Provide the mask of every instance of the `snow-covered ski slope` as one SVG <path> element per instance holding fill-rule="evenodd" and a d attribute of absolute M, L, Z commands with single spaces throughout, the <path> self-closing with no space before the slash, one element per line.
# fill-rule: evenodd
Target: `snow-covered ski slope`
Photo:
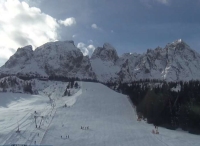
<path fill-rule="evenodd" d="M 189 134 L 186 132 L 169 130 L 159 127 L 160 134 L 156 135 L 151 133 L 153 126 L 145 123 L 145 121 L 138 122 L 136 114 L 131 104 L 125 95 L 117 93 L 103 85 L 98 83 L 87 83 L 83 82 L 79 91 L 72 96 L 66 97 L 53 98 L 53 103 L 55 107 L 50 106 L 48 97 L 44 95 L 33 96 L 22 94 L 0 93 L 0 98 L 2 101 L 2 96 L 7 97 L 12 97 L 12 101 L 7 101 L 8 104 L 0 105 L 0 145 L 17 143 L 18 144 L 25 144 L 29 145 L 34 143 L 39 144 L 48 144 L 56 146 L 190 146 L 188 145 L 196 146 L 200 146 L 200 136 Z M 35 128 L 34 119 L 32 116 L 35 109 L 37 109 L 39 115 L 44 115 L 44 119 L 39 130 Z M 21 128 L 21 132 L 16 134 L 17 120 Z M 81 129 L 81 127 L 89 127 L 89 129 Z M 41 119 L 37 118 L 37 123 L 39 123 Z M 17 97 L 21 97 L 22 98 L 14 99 Z M 58 94 L 54 94 L 54 96 L 58 96 Z M 66 103 L 67 107 L 63 107 Z M 65 137 L 69 135 L 69 139 Z"/>

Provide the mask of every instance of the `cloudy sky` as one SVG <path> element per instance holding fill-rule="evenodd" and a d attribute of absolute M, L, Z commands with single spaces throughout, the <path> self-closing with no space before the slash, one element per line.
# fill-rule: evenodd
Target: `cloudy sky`
<path fill-rule="evenodd" d="M 84 55 L 91 55 L 96 46 L 101 46 L 107 41 L 115 47 L 119 55 L 120 55 L 126 52 L 132 52 L 143 53 L 149 48 L 154 48 L 158 46 L 164 47 L 168 43 L 181 38 L 194 49 L 198 52 L 200 52 L 200 0 L 119 0 L 0 0 L 0 66 L 20 47 L 31 44 L 35 48 L 49 41 L 64 40 L 74 40 L 77 47 L 81 49 Z"/>

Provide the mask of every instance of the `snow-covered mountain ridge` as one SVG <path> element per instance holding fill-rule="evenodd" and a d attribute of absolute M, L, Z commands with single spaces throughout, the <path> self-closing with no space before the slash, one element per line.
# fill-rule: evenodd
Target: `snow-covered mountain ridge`
<path fill-rule="evenodd" d="M 15 74 L 13 75 L 20 74 L 25 75 L 27 74 L 37 76 L 48 76 L 52 75 L 59 76 L 59 75 L 69 77 L 74 77 L 83 78 L 94 79 L 95 75 L 93 71 L 92 70 L 90 62 L 89 57 L 85 56 L 83 56 L 82 52 L 76 47 L 75 46 L 73 41 L 59 41 L 55 42 L 50 42 L 43 45 L 37 48 L 33 51 L 31 46 L 26 46 L 22 48 L 19 48 L 13 56 L 11 56 L 9 60 L 0 68 L 0 72 L 6 74 Z"/>
<path fill-rule="evenodd" d="M 73 41 L 64 41 L 50 42 L 43 45 L 37 48 L 33 51 L 31 46 L 27 46 L 19 49 L 16 52 L 0 69 L 0 73 L 7 74 L 17 75 L 18 74 L 40 76 L 59 76 L 72 77 L 84 79 L 93 79 L 98 80 L 102 82 L 128 82 L 136 80 L 145 79 L 156 79 L 170 81 L 177 81 L 200 80 L 200 55 L 195 51 L 190 48 L 186 43 L 181 40 L 178 40 L 168 44 L 163 48 L 158 47 L 155 49 L 148 49 L 146 53 L 140 54 L 132 53 L 134 54 L 126 53 L 121 56 L 118 56 L 117 51 L 109 43 L 105 43 L 102 47 L 97 47 L 91 57 L 83 56 L 83 53 L 75 46 Z"/>

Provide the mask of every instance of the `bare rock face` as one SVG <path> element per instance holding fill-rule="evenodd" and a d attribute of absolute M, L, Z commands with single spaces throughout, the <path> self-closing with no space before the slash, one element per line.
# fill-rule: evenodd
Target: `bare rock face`
<path fill-rule="evenodd" d="M 97 47 L 92 55 L 91 59 L 95 59 L 98 58 L 104 61 L 110 61 L 114 62 L 119 58 L 115 49 L 110 44 L 106 43 L 102 46 L 104 47 Z"/>
<path fill-rule="evenodd" d="M 119 80 L 119 76 L 117 74 L 120 70 L 120 68 L 117 64 L 116 66 L 116 62 L 119 58 L 116 51 L 114 47 L 107 43 L 106 43 L 102 46 L 104 47 L 97 47 L 93 53 L 90 60 L 92 66 L 92 70 L 95 72 L 97 80 L 101 81 L 102 82 L 115 82 Z"/>
<path fill-rule="evenodd" d="M 130 53 L 126 53 L 124 54 L 118 59 L 117 63 L 120 67 L 120 72 L 116 74 L 120 75 L 119 76 L 120 81 L 123 82 L 130 82 L 134 80 L 136 80 L 134 73 L 135 68 L 138 64 L 141 58 L 140 56 L 142 55 L 138 54 L 135 53 L 133 54 Z"/>

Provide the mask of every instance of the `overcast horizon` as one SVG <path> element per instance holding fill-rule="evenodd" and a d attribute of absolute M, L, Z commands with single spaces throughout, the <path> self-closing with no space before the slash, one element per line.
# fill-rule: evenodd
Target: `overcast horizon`
<path fill-rule="evenodd" d="M 0 0 L 0 66 L 2 66 L 9 57 L 20 47 L 31 45 L 35 48 L 47 42 L 52 41 L 61 40 L 59 41 L 73 40 L 76 46 L 81 49 L 84 55 L 91 55 L 96 47 L 101 47 L 106 42 L 110 43 L 117 51 L 119 55 L 130 52 L 143 53 L 149 48 L 153 49 L 159 46 L 163 48 L 166 44 L 182 38 L 190 47 L 200 53 L 200 19 L 198 19 L 200 14 L 200 0 L 152 0 L 126 0 L 122 2 L 121 0 L 49 0 Z"/>

